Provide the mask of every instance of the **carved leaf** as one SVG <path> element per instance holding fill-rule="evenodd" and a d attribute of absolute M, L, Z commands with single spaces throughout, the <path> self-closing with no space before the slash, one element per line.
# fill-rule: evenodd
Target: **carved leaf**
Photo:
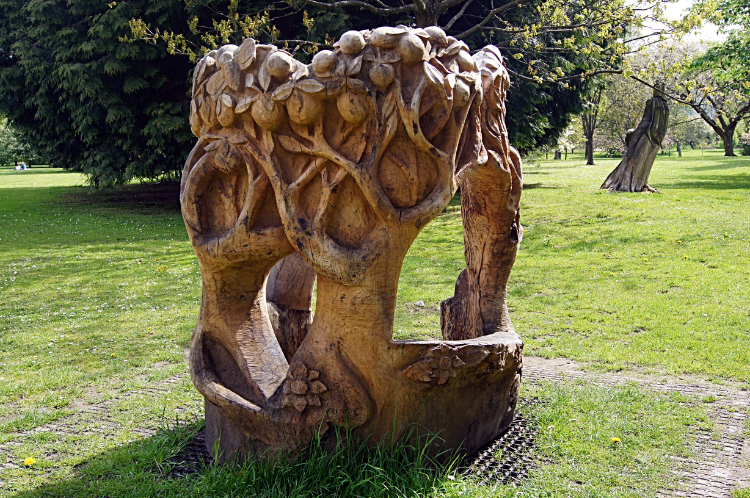
<path fill-rule="evenodd" d="M 267 91 L 269 87 L 271 80 L 270 74 L 267 69 L 265 61 L 260 70 L 258 78 L 261 87 L 263 91 Z"/>
<path fill-rule="evenodd" d="M 304 79 L 306 80 L 299 81 L 296 85 L 297 88 L 307 93 L 313 94 L 325 91 L 326 87 L 319 82 L 313 79 Z"/>
<path fill-rule="evenodd" d="M 337 77 L 341 78 L 345 76 L 346 66 L 343 60 L 339 59 L 337 63 L 336 67 L 333 71 L 333 74 Z"/>
<path fill-rule="evenodd" d="M 377 58 L 375 53 L 370 46 L 367 46 L 364 51 L 362 55 L 364 61 L 374 62 L 378 59 Z"/>
<path fill-rule="evenodd" d="M 396 95 L 392 90 L 387 96 L 383 104 L 382 111 L 382 115 L 383 121 L 386 121 L 391 114 L 395 110 L 396 100 Z"/>
<path fill-rule="evenodd" d="M 255 75 L 251 73 L 248 73 L 246 77 L 245 86 L 246 88 L 255 90 L 259 92 L 261 91 L 255 86 L 256 81 L 255 79 Z"/>
<path fill-rule="evenodd" d="M 317 396 L 313 394 L 308 394 L 305 398 L 307 402 L 308 406 L 321 406 L 321 402 L 318 396 Z"/>
<path fill-rule="evenodd" d="M 319 372 L 315 370 L 310 370 L 308 374 L 307 380 L 310 381 L 315 380 L 319 378 Z"/>
<path fill-rule="evenodd" d="M 205 78 L 206 74 L 206 59 L 209 57 L 204 57 L 198 64 L 194 70 L 193 79 L 193 91 L 195 95 L 197 89 L 202 82 Z"/>
<path fill-rule="evenodd" d="M 292 402 L 293 405 L 298 412 L 303 412 L 307 405 L 307 402 L 305 398 L 300 396 L 295 396 L 295 398 Z"/>
<path fill-rule="evenodd" d="M 218 168 L 226 173 L 230 173 L 239 167 L 240 163 L 240 158 L 235 148 L 226 142 L 222 142 L 222 146 L 218 150 L 215 156 L 214 161 L 217 167 Z"/>
<path fill-rule="evenodd" d="M 414 364 L 406 368 L 403 372 L 404 375 L 413 380 L 427 383 L 432 381 L 432 370 L 427 362 L 422 361 Z"/>
<path fill-rule="evenodd" d="M 234 100 L 232 96 L 227 94 L 223 94 L 217 99 L 216 110 L 216 114 L 219 121 L 222 126 L 227 127 L 231 126 L 234 120 L 235 115 L 234 112 Z"/>
<path fill-rule="evenodd" d="M 244 112 L 248 110 L 252 104 L 261 94 L 256 94 L 254 95 L 248 96 L 241 99 L 238 103 L 234 111 L 239 114 Z"/>
<path fill-rule="evenodd" d="M 478 347 L 468 347 L 462 348 L 459 352 L 459 357 L 462 361 L 467 367 L 472 367 L 480 363 L 489 356 L 490 352 L 485 348 L 480 346 Z"/>
<path fill-rule="evenodd" d="M 221 145 L 222 145 L 222 141 L 221 140 L 217 140 L 210 143 L 206 146 L 204 147 L 204 151 L 208 152 L 212 151 L 216 149 Z"/>
<path fill-rule="evenodd" d="M 423 28 L 419 28 L 412 30 L 412 33 L 421 38 L 425 40 L 429 40 L 430 36 Z"/>
<path fill-rule="evenodd" d="M 327 92 L 328 95 L 335 95 L 344 85 L 344 78 L 340 79 L 337 79 L 326 82 Z"/>
<path fill-rule="evenodd" d="M 299 152 L 311 154 L 312 150 L 301 142 L 295 138 L 290 136 L 284 135 L 277 135 L 280 145 L 286 150 L 290 152 Z"/>
<path fill-rule="evenodd" d="M 276 101 L 284 101 L 290 97 L 294 88 L 294 84 L 290 82 L 280 86 L 274 91 L 272 95 L 272 99 Z"/>
<path fill-rule="evenodd" d="M 491 53 L 495 55 L 498 59 L 498 60 L 502 61 L 503 59 L 502 55 L 499 49 L 493 45 L 486 45 L 483 50 Z"/>
<path fill-rule="evenodd" d="M 423 60 L 428 61 L 434 54 L 432 50 L 432 46 L 430 42 L 429 41 L 425 41 L 425 52 L 424 50 Z"/>
<path fill-rule="evenodd" d="M 210 126 L 214 123 L 215 118 L 213 102 L 210 97 L 205 99 L 201 99 L 198 103 L 198 111 L 202 121 Z"/>
<path fill-rule="evenodd" d="M 451 374 L 449 371 L 445 370 L 440 370 L 438 376 L 438 384 L 441 385 L 445 384 L 448 380 Z M 454 375 L 455 377 L 455 372 Z"/>
<path fill-rule="evenodd" d="M 234 90 L 238 92 L 242 90 L 242 86 L 243 80 L 241 71 L 239 66 L 234 60 L 230 60 L 223 65 L 222 71 L 228 86 Z"/>
<path fill-rule="evenodd" d="M 441 51 L 438 55 L 439 57 L 448 56 L 452 56 L 457 54 L 463 49 L 469 51 L 468 46 L 464 42 L 460 41 L 455 41 L 447 47 Z"/>
<path fill-rule="evenodd" d="M 389 35 L 397 36 L 408 32 L 410 30 L 406 26 L 400 25 L 396 27 L 385 27 L 379 28 L 384 34 Z"/>
<path fill-rule="evenodd" d="M 347 66 L 346 75 L 349 76 L 353 76 L 359 73 L 361 70 L 363 60 L 363 56 L 361 55 L 351 61 Z"/>
<path fill-rule="evenodd" d="M 293 393 L 301 396 L 306 394 L 308 390 L 308 384 L 303 380 L 294 380 L 290 382 L 291 390 Z"/>
<path fill-rule="evenodd" d="M 272 134 L 268 130 L 263 130 L 261 138 L 261 144 L 267 152 L 268 154 L 272 154 L 274 149 L 275 145 Z"/>
<path fill-rule="evenodd" d="M 309 70 L 308 66 L 301 64 L 300 64 L 299 68 L 295 71 L 292 77 L 292 81 L 295 82 L 309 75 Z"/>
<path fill-rule="evenodd" d="M 307 374 L 307 370 L 306 366 L 302 363 L 299 363 L 291 370 L 291 374 L 294 379 L 304 380 L 305 379 Z"/>
<path fill-rule="evenodd" d="M 261 100 L 266 110 L 270 111 L 273 110 L 274 103 L 272 99 L 266 94 L 261 95 Z"/>
<path fill-rule="evenodd" d="M 347 82 L 349 88 L 355 92 L 360 93 L 368 93 L 368 90 L 365 84 L 361 80 L 349 78 Z"/>
<path fill-rule="evenodd" d="M 206 88 L 210 95 L 216 95 L 222 92 L 226 86 L 226 82 L 225 77 L 223 72 L 218 72 L 213 74 L 208 81 Z"/>
<path fill-rule="evenodd" d="M 245 134 L 241 133 L 236 133 L 238 134 L 233 135 L 229 138 L 229 142 L 236 145 L 245 143 L 249 141 L 249 139 Z"/>
<path fill-rule="evenodd" d="M 395 51 L 384 54 L 381 58 L 381 62 L 384 63 L 394 63 L 399 61 L 403 58 L 402 57 L 400 53 L 396 51 Z"/>
<path fill-rule="evenodd" d="M 235 59 L 239 65 L 242 70 L 246 69 L 254 62 L 255 58 L 255 42 L 252 38 L 248 38 L 243 41 L 238 51 L 235 55 Z"/>
<path fill-rule="evenodd" d="M 443 77 L 440 73 L 435 67 L 425 61 L 423 64 L 424 66 L 425 74 L 427 77 L 428 81 L 434 85 L 439 86 L 443 86 Z"/>
<path fill-rule="evenodd" d="M 321 394 L 327 391 L 327 389 L 325 385 L 321 382 L 317 380 L 310 382 L 310 392 L 317 395 Z"/>

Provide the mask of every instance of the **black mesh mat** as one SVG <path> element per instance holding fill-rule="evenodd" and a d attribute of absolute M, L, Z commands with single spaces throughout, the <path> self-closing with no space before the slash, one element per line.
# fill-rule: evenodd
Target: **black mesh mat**
<path fill-rule="evenodd" d="M 535 465 L 534 449 L 538 426 L 534 421 L 524 416 L 537 401 L 521 399 L 513 421 L 508 429 L 476 454 L 465 459 L 460 472 L 473 477 L 483 484 L 501 483 L 503 484 L 516 483 L 527 477 L 529 472 Z M 170 477 L 182 477 L 202 471 L 204 464 L 208 464 L 212 460 L 205 446 L 204 429 L 195 434 L 184 448 L 167 463 L 172 465 Z"/>
<path fill-rule="evenodd" d="M 535 465 L 536 457 L 534 453 L 535 442 L 538 431 L 538 425 L 531 419 L 524 416 L 537 401 L 521 399 L 514 420 L 506 431 L 476 454 L 464 460 L 463 475 L 475 477 L 480 484 L 488 484 L 499 483 L 504 484 L 517 483 L 528 477 L 528 473 Z"/>

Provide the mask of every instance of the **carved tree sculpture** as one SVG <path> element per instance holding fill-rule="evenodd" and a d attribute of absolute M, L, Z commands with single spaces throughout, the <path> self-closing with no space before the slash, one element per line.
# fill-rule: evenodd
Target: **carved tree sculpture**
<path fill-rule="evenodd" d="M 198 142 L 187 159 L 180 188 L 184 220 L 202 270 L 203 296 L 197 325 L 191 340 L 190 369 L 193 382 L 206 399 L 207 447 L 220 449 L 222 460 L 246 453 L 261 455 L 291 448 L 336 424 L 375 441 L 394 432 L 399 437 L 412 422 L 440 435 L 448 447 L 474 451 L 507 427 L 513 418 L 520 382 L 523 344 L 513 330 L 505 303 L 506 285 L 522 233 L 518 215 L 521 186 L 521 167 L 517 152 L 509 146 L 504 121 L 504 97 L 510 81 L 497 48 L 488 46 L 472 58 L 466 45 L 436 28 L 383 27 L 370 31 L 347 31 L 332 51 L 320 51 L 307 66 L 277 48 L 246 39 L 241 46 L 227 45 L 206 55 L 195 68 L 190 120 Z M 391 338 L 398 281 L 403 259 L 419 231 L 447 205 L 461 184 L 467 266 L 443 312 L 444 341 L 396 341 Z M 317 279 L 317 302 L 314 318 L 309 305 Z"/>
<path fill-rule="evenodd" d="M 628 131 L 626 137 L 627 152 L 619 164 L 609 175 L 600 188 L 616 191 L 629 192 L 657 192 L 647 184 L 653 164 L 667 131 L 669 114 L 669 110 L 663 91 L 655 89 L 652 98 L 647 101 L 642 119 L 636 128 Z"/>

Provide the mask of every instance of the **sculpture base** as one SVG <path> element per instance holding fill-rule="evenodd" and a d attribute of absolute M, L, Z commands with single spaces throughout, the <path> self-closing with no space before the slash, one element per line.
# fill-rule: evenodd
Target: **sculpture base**
<path fill-rule="evenodd" d="M 427 450 L 433 455 L 448 454 L 453 450 L 468 454 L 474 453 L 509 427 L 514 417 L 521 384 L 523 344 L 515 333 L 499 333 L 464 341 L 390 341 L 380 353 L 382 369 L 372 377 L 376 408 L 372 417 L 360 426 L 351 428 L 354 437 L 368 440 L 373 444 L 388 444 L 407 435 L 413 444 L 420 438 L 438 435 Z M 333 430 L 324 419 L 315 424 L 306 424 L 290 416 L 288 410 L 268 408 L 252 412 L 232 406 L 219 406 L 206 400 L 206 447 L 213 457 L 222 462 L 254 458 L 273 458 L 278 451 L 293 451 L 310 441 L 315 431 L 320 431 L 322 437 L 330 436 Z"/>

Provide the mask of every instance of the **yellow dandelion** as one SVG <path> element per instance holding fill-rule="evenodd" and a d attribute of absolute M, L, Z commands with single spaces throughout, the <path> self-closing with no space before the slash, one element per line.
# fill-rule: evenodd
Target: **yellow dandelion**
<path fill-rule="evenodd" d="M 33 457 L 29 457 L 24 460 L 25 467 L 26 466 L 31 466 L 36 463 L 36 461 Z"/>
<path fill-rule="evenodd" d="M 611 440 L 612 442 L 616 444 L 616 443 L 620 443 L 621 442 L 620 438 L 616 437 L 612 437 Z"/>
<path fill-rule="evenodd" d="M 115 353 L 112 353 L 111 356 L 114 357 L 116 356 Z"/>

